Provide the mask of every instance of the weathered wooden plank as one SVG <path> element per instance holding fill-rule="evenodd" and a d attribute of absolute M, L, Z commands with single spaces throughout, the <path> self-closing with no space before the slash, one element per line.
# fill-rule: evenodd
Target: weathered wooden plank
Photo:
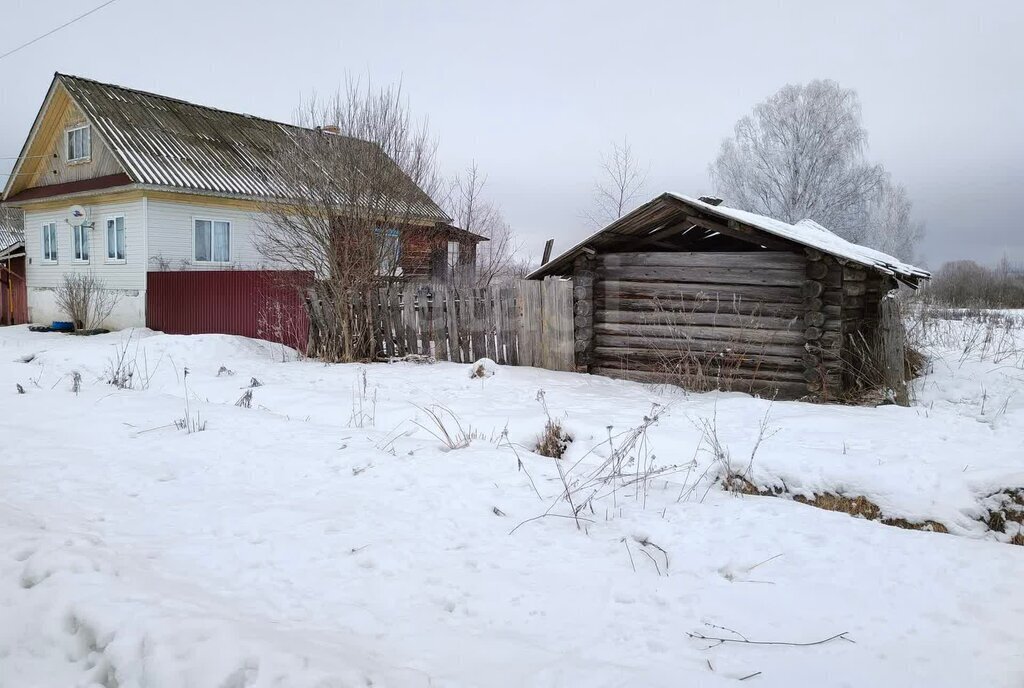
<path fill-rule="evenodd" d="M 763 365 L 781 369 L 801 369 L 807 365 L 801 356 L 796 354 L 788 355 L 773 355 L 760 352 L 723 354 L 719 351 L 687 351 L 686 355 L 693 356 L 702 360 L 709 360 L 717 359 L 727 361 L 726 365 L 746 365 L 750 366 Z M 674 352 L 670 350 L 660 350 L 638 344 L 634 346 L 596 346 L 594 352 L 596 357 L 607 359 L 619 359 L 623 358 L 639 360 L 670 360 Z"/>
<path fill-rule="evenodd" d="M 790 286 L 725 285 L 721 284 L 652 282 L 639 282 L 623 280 L 602 280 L 595 284 L 595 295 L 630 297 L 636 296 L 657 297 L 696 297 L 729 302 L 737 300 L 747 300 L 780 303 L 801 303 L 803 299 L 800 285 Z"/>
<path fill-rule="evenodd" d="M 909 406 L 909 394 L 905 372 L 905 331 L 898 301 L 894 298 L 883 298 L 879 304 L 880 311 L 877 348 L 885 384 L 892 392 L 896 403 L 903 406 Z"/>
<path fill-rule="evenodd" d="M 415 305 L 416 291 L 415 285 L 410 283 L 404 288 L 402 296 L 402 315 L 405 334 L 405 339 L 408 353 L 421 353 L 419 345 L 416 323 Z"/>
<path fill-rule="evenodd" d="M 533 366 L 537 364 L 539 353 L 534 348 L 534 333 L 542 316 L 540 300 L 540 293 L 541 283 L 536 281 L 523 281 L 519 283 L 518 316 L 518 333 L 520 357 L 520 365 Z"/>
<path fill-rule="evenodd" d="M 730 327 L 739 327 L 763 329 L 777 329 L 798 328 L 800 321 L 798 315 L 790 318 L 750 314 L 712 313 L 681 311 L 653 311 L 615 310 L 600 307 L 595 314 L 595 322 L 676 325 L 704 325 Z"/>
<path fill-rule="evenodd" d="M 760 380 L 743 381 L 737 380 L 730 381 L 732 387 L 731 391 L 740 391 L 752 394 L 757 394 L 784 399 L 796 399 L 807 395 L 807 385 L 803 382 L 776 382 Z M 667 374 L 642 371 L 631 371 L 609 368 L 593 367 L 592 373 L 618 379 L 623 379 L 646 383 L 679 385 L 679 376 Z"/>
<path fill-rule="evenodd" d="M 619 347 L 642 348 L 673 352 L 721 352 L 728 351 L 736 355 L 756 355 L 763 354 L 785 356 L 801 356 L 806 350 L 802 345 L 774 343 L 740 343 L 731 341 L 672 338 L 649 338 L 625 335 L 595 334 L 595 345 L 599 347 Z"/>
<path fill-rule="evenodd" d="M 446 285 L 444 289 L 445 295 L 445 308 L 447 331 L 447 360 L 455 362 L 461 362 L 459 322 L 457 315 L 457 299 L 455 289 Z"/>
<path fill-rule="evenodd" d="M 662 298 L 624 297 L 600 295 L 595 297 L 596 310 L 613 310 L 628 311 L 711 313 L 742 315 L 754 315 L 789 318 L 802 316 L 805 307 L 799 303 L 774 303 L 741 299 L 731 300 L 723 300 L 692 298 Z M 836 317 L 839 313 L 839 306 L 834 306 L 833 310 Z"/>
<path fill-rule="evenodd" d="M 574 344 L 573 293 L 573 282 L 564 280 L 553 280 L 553 288 L 554 296 L 552 306 L 554 314 L 554 330 L 547 335 L 553 340 L 553 350 L 555 369 L 565 371 L 572 371 L 575 367 Z"/>
<path fill-rule="evenodd" d="M 750 285 L 799 287 L 805 278 L 800 270 L 766 270 L 743 267 L 731 268 L 707 268 L 644 266 L 609 266 L 604 269 L 605 279 L 644 282 L 689 283 L 723 285 Z"/>
<path fill-rule="evenodd" d="M 627 335 L 656 338 L 696 339 L 743 343 L 772 343 L 803 344 L 805 340 L 805 331 L 802 327 L 798 329 L 749 329 L 737 327 L 710 327 L 682 325 L 663 325 L 603 322 L 594 324 L 594 331 L 598 334 Z"/>
<path fill-rule="evenodd" d="M 616 266 L 655 266 L 696 268 L 737 268 L 786 271 L 803 269 L 806 260 L 803 256 L 787 252 L 765 251 L 753 252 L 624 252 L 608 253 L 597 256 L 598 265 L 609 267 Z"/>
<path fill-rule="evenodd" d="M 476 360 L 486 356 L 484 338 L 484 324 L 480 306 L 482 297 L 479 289 L 473 288 L 468 288 L 464 290 L 468 300 L 468 304 L 467 313 L 469 318 L 470 330 L 471 360 Z"/>
<path fill-rule="evenodd" d="M 702 375 L 710 377 L 732 378 L 740 380 L 786 381 L 793 382 L 806 381 L 804 367 L 788 368 L 779 368 L 767 365 L 758 365 L 754 362 L 744 362 L 733 364 L 717 365 L 712 362 L 687 362 L 687 359 L 644 360 L 635 358 L 624 359 L 618 358 L 598 357 L 595 362 L 596 367 L 624 370 L 641 371 L 682 375 Z"/>

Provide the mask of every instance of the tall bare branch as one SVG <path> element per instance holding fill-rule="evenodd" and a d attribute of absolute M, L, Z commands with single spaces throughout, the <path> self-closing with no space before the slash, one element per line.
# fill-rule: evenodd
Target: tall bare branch
<path fill-rule="evenodd" d="M 633 208 L 637 199 L 641 196 L 647 177 L 647 170 L 643 168 L 634 153 L 628 139 L 624 138 L 622 143 L 613 142 L 610 152 L 602 155 L 599 175 L 594 186 L 592 207 L 584 213 L 585 219 L 595 227 L 602 227 L 620 217 Z"/>

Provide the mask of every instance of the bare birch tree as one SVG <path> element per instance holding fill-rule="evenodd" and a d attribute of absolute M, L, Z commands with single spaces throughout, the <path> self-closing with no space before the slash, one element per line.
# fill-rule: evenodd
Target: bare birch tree
<path fill-rule="evenodd" d="M 601 156 L 600 171 L 594 187 L 592 208 L 584 213 L 584 218 L 596 227 L 602 227 L 619 218 L 634 207 L 636 200 L 640 197 L 647 178 L 647 170 L 643 168 L 634 153 L 628 139 L 624 138 L 621 144 L 613 141 L 611 151 Z"/>
<path fill-rule="evenodd" d="M 449 213 L 457 227 L 487 238 L 476 246 L 476 265 L 474 281 L 477 286 L 486 286 L 515 276 L 517 254 L 522 249 L 522 245 L 505 219 L 499 207 L 485 196 L 486 176 L 482 174 L 475 161 L 453 181 Z"/>
<path fill-rule="evenodd" d="M 346 87 L 324 102 L 314 97 L 302 105 L 296 115 L 298 126 L 285 128 L 287 135 L 277 147 L 279 199 L 264 203 L 255 243 L 264 258 L 277 267 L 314 273 L 315 279 L 307 299 L 311 328 L 308 354 L 332 361 L 363 360 L 373 355 L 371 290 L 398 271 L 399 241 L 408 239 L 410 233 L 431 231 L 434 223 L 446 218 L 430 197 L 439 187 L 435 159 L 436 145 L 425 124 L 414 123 L 400 87 L 374 89 L 351 80 Z"/>
<path fill-rule="evenodd" d="M 812 219 L 845 237 L 858 233 L 866 198 L 878 187 L 885 176 L 881 167 L 866 162 L 867 133 L 862 125 L 860 105 L 855 91 L 841 88 L 835 81 L 817 80 L 805 85 L 787 85 L 753 109 L 753 113 L 736 122 L 734 136 L 723 141 L 718 157 L 709 168 L 718 193 L 729 205 L 791 222 Z"/>

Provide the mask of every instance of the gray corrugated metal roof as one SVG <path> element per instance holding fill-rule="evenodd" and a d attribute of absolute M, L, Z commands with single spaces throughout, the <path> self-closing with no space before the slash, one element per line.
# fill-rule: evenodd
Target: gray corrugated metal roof
<path fill-rule="evenodd" d="M 105 140 L 126 171 L 136 183 L 222 194 L 274 198 L 287 198 L 296 196 L 281 172 L 274 153 L 288 145 L 294 135 L 310 130 L 248 115 L 229 112 L 155 94 L 59 73 L 57 77 Z M 410 212 L 425 219 L 446 222 L 450 220 L 429 196 L 414 186 L 410 179 L 410 198 L 414 199 Z M 366 142 L 339 136 L 339 143 L 346 142 L 350 145 L 373 145 Z"/>
<path fill-rule="evenodd" d="M 0 206 L 0 254 L 7 252 L 12 248 L 24 243 L 23 215 L 21 209 L 11 208 Z"/>

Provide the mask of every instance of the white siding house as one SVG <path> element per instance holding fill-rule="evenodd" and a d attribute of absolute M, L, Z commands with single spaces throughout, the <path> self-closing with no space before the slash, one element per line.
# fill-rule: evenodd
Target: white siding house
<path fill-rule="evenodd" d="M 259 269 L 267 267 L 267 262 L 259 253 L 254 242 L 258 227 L 257 215 L 251 211 L 226 205 L 201 204 L 187 201 L 161 199 L 148 199 L 149 270 L 209 269 L 213 270 L 234 269 Z M 228 240 L 229 261 L 205 260 L 200 249 L 197 260 L 196 239 L 196 221 L 217 224 L 228 229 Z"/>
<path fill-rule="evenodd" d="M 76 255 L 74 243 L 74 228 L 66 222 L 66 209 L 36 210 L 29 206 L 25 210 L 26 276 L 29 317 L 31 322 L 46 323 L 67 318 L 54 303 L 55 291 L 67 273 L 91 273 L 102 279 L 108 289 L 116 290 L 118 302 L 106 325 L 112 329 L 145 325 L 145 300 L 147 255 L 145 224 L 145 200 L 138 200 L 88 206 L 90 228 L 86 230 L 87 255 L 79 249 Z M 115 243 L 123 225 L 123 245 L 120 252 L 115 244 L 108 253 L 107 221 L 113 222 L 112 232 Z M 47 231 L 56 238 L 56 252 L 44 250 L 44 235 Z"/>
<path fill-rule="evenodd" d="M 280 277 L 230 274 L 237 270 L 284 270 L 263 259 L 254 241 L 261 228 L 257 218 L 262 203 L 297 197 L 280 165 L 281 152 L 294 148 L 296 136 L 325 136 L 336 145 L 372 150 L 375 143 L 198 105 L 165 96 L 57 73 L 2 194 L 2 204 L 23 210 L 26 242 L 26 282 L 29 320 L 42 324 L 69 319 L 56 305 L 56 291 L 68 274 L 92 274 L 117 298 L 117 307 L 101 325 L 113 329 L 147 326 L 185 333 L 221 327 L 220 320 L 199 323 L 197 316 L 209 314 L 211 303 L 238 333 L 252 334 L 257 317 L 251 305 L 266 295 L 256 284 Z M 404 194 L 416 231 L 430 236 L 405 254 L 429 274 L 435 248 L 442 250 L 453 238 L 471 248 L 484 238 L 450 226 L 450 219 L 427 194 L 410 180 Z M 220 285 L 245 283 L 243 290 L 221 289 Z M 82 206 L 84 218 L 70 213 L 75 206 Z M 191 271 L 202 271 L 202 275 L 182 275 Z"/>

